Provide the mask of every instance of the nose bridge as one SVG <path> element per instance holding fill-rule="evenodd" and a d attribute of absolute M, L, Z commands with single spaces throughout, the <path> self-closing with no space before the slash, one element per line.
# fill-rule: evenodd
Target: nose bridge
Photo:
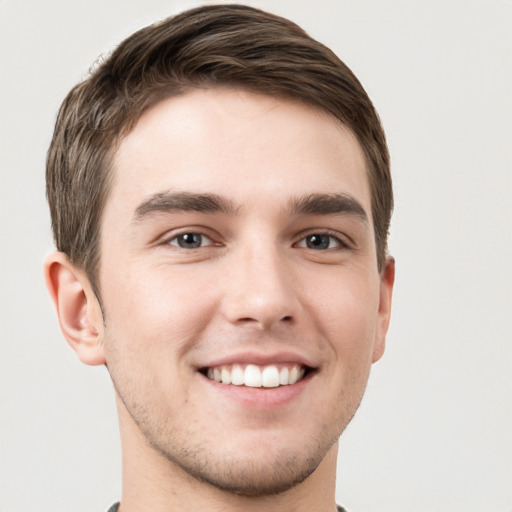
<path fill-rule="evenodd" d="M 232 254 L 227 279 L 228 285 L 224 299 L 224 311 L 230 322 L 241 323 L 251 323 L 263 328 L 268 328 L 277 323 L 285 321 L 289 322 L 295 318 L 299 302 L 297 295 L 296 285 L 290 263 L 283 252 L 279 250 L 278 244 L 255 239 L 250 243 L 243 244 Z"/>

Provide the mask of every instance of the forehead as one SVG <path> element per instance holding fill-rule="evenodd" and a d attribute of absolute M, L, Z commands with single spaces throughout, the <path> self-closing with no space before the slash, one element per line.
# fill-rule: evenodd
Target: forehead
<path fill-rule="evenodd" d="M 163 100 L 145 113 L 139 120 L 132 131 L 121 141 L 113 160 L 113 186 L 106 205 L 106 215 L 111 208 L 124 209 L 125 214 L 136 209 L 141 200 L 153 194 L 166 191 L 187 191 L 228 195 L 240 204 L 256 204 L 263 197 L 275 204 L 291 197 L 313 192 L 330 193 L 338 192 L 355 196 L 370 213 L 370 201 L 365 159 L 359 143 L 351 131 L 323 110 L 300 103 L 245 91 L 221 88 L 195 91 Z"/>

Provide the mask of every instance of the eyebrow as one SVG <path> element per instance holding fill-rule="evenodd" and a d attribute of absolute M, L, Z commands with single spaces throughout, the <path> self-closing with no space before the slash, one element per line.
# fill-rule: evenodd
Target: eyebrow
<path fill-rule="evenodd" d="M 230 200 L 217 194 L 184 192 L 160 192 L 152 195 L 144 200 L 136 209 L 134 215 L 134 221 L 139 222 L 154 214 L 184 211 L 191 211 L 203 213 L 221 213 L 229 215 L 236 215 L 240 210 Z M 360 218 L 364 223 L 368 224 L 368 217 L 362 205 L 350 195 L 337 193 L 330 194 L 314 193 L 305 195 L 289 201 L 289 210 L 292 215 L 352 215 Z"/>
<path fill-rule="evenodd" d="M 192 211 L 206 213 L 222 213 L 231 215 L 236 214 L 237 209 L 232 202 L 225 198 L 215 194 L 210 194 L 183 192 L 161 192 L 153 195 L 143 201 L 135 210 L 134 217 L 134 221 L 141 221 L 153 214 L 180 211 Z"/>
<path fill-rule="evenodd" d="M 323 194 L 313 193 L 301 197 L 290 202 L 290 211 L 295 215 L 350 215 L 358 217 L 365 223 L 368 224 L 368 216 L 364 208 L 356 199 L 349 195 L 337 193 L 329 194 Z"/>

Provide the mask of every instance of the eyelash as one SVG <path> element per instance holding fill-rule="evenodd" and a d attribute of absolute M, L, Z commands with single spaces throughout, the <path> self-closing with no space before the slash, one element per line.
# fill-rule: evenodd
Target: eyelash
<path fill-rule="evenodd" d="M 340 238 L 338 233 L 333 233 L 329 231 L 319 231 L 317 232 L 312 232 L 302 237 L 294 246 L 320 252 L 344 249 L 350 248 L 347 243 L 346 243 Z M 177 234 L 165 241 L 165 245 L 171 245 L 186 250 L 191 250 L 214 245 L 218 245 L 208 236 L 203 233 L 196 231 L 188 231 L 183 233 Z M 180 241 L 190 236 L 199 239 L 196 246 L 188 247 L 180 244 Z M 320 242 L 316 247 L 308 246 L 308 238 L 312 238 L 317 236 Z M 206 245 L 202 245 L 205 240 L 207 241 Z M 330 245 L 334 240 L 334 246 Z M 325 242 L 327 242 L 327 247 L 325 247 Z M 317 242 L 313 241 L 311 242 L 314 244 Z M 327 241 L 324 240 L 327 236 Z"/>
<path fill-rule="evenodd" d="M 319 230 L 311 232 L 302 237 L 299 242 L 295 244 L 295 246 L 312 250 L 320 252 L 327 251 L 348 249 L 349 245 L 340 238 L 339 233 L 335 232 Z M 312 237 L 328 238 L 328 246 L 323 248 L 315 247 L 307 247 L 307 239 Z M 332 240 L 335 243 L 334 247 L 330 247 Z"/>
<path fill-rule="evenodd" d="M 190 250 L 199 248 L 204 246 L 202 244 L 196 247 L 185 247 L 179 244 L 179 240 L 189 236 L 200 237 L 201 242 L 205 239 L 211 242 L 206 245 L 208 246 L 215 245 L 212 239 L 208 236 L 202 233 L 195 231 L 189 231 L 175 235 L 171 238 L 166 241 L 166 245 L 171 245 L 179 247 L 186 250 Z"/>

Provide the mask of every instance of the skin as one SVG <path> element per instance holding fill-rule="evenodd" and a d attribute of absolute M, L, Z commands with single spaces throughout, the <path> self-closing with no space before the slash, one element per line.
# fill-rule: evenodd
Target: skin
<path fill-rule="evenodd" d="M 162 101 L 145 113 L 119 146 L 114 159 L 114 182 L 102 218 L 100 281 L 103 312 L 85 275 L 58 252 L 46 262 L 47 283 L 55 301 L 64 334 L 85 364 L 106 364 L 116 389 L 123 449 L 123 479 L 122 512 L 181 510 L 267 510 L 270 503 L 273 511 L 334 510 L 337 440 L 360 404 L 372 363 L 382 357 L 389 320 L 395 266 L 391 259 L 378 271 L 365 159 L 355 136 L 328 114 L 309 106 L 246 92 L 222 89 L 196 91 Z M 242 388 L 212 382 L 201 371 L 222 362 L 307 362 L 308 377 L 297 384 L 271 389 Z M 196 234 L 197 248 L 185 243 L 184 234 Z M 204 196 L 219 204 L 204 207 Z M 325 199 L 337 193 L 335 207 Z"/>

